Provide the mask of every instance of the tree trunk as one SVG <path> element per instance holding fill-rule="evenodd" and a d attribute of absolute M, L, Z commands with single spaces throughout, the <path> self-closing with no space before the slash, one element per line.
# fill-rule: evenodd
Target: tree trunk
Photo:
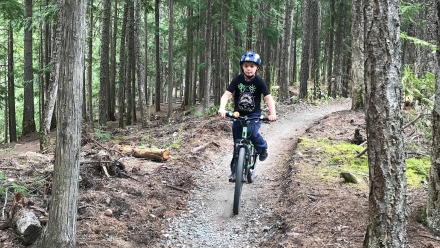
<path fill-rule="evenodd" d="M 327 94 L 329 97 L 333 95 L 332 89 L 334 84 L 333 77 L 333 59 L 334 39 L 334 28 L 335 16 L 335 0 L 330 0 L 330 24 L 328 37 L 329 45 L 328 43 L 327 70 Z"/>
<path fill-rule="evenodd" d="M 99 125 L 105 125 L 109 118 L 109 92 L 110 88 L 109 81 L 109 48 L 110 34 L 109 36 L 110 28 L 110 18 L 111 4 L 110 0 L 104 0 L 103 4 L 101 39 L 101 47 L 100 70 L 100 77 L 99 100 Z"/>
<path fill-rule="evenodd" d="M 128 14 L 128 5 L 127 0 L 124 6 L 124 10 L 121 31 L 120 51 L 119 56 L 120 65 L 119 72 L 119 85 L 118 89 L 119 115 L 119 127 L 124 129 L 125 125 L 124 117 L 125 111 L 125 100 L 126 70 L 126 30 Z"/>
<path fill-rule="evenodd" d="M 424 25 L 417 25 L 417 32 L 416 37 L 425 41 L 431 42 L 436 40 L 436 20 L 437 16 L 436 4 L 437 0 L 421 0 L 423 1 L 418 1 L 420 4 L 419 16 L 418 20 L 421 22 L 425 22 Z M 436 62 L 437 60 L 435 55 L 429 46 L 418 45 L 416 48 L 418 51 L 415 66 L 415 73 L 418 77 L 422 77 L 424 75 L 428 72 L 435 73 L 437 66 Z"/>
<path fill-rule="evenodd" d="M 125 86 L 126 92 L 126 100 L 127 104 L 126 115 L 126 125 L 128 126 L 132 125 L 135 119 L 136 113 L 134 109 L 135 104 L 133 95 L 135 91 L 133 85 L 135 81 L 135 77 L 136 73 L 135 74 L 136 64 L 135 54 L 134 39 L 134 5 L 133 1 L 127 1 L 128 6 L 127 27 L 128 58 L 127 69 L 127 81 Z"/>
<path fill-rule="evenodd" d="M 249 2 L 251 11 L 248 13 L 247 18 L 246 25 L 247 23 L 246 31 L 245 48 L 247 51 L 251 51 L 254 50 L 253 47 L 252 41 L 254 36 L 253 35 L 253 19 L 254 13 L 252 13 L 252 8 L 253 10 L 252 3 L 253 2 Z"/>
<path fill-rule="evenodd" d="M 25 4 L 26 20 L 24 28 L 24 95 L 24 99 L 22 129 L 22 136 L 29 134 L 36 131 L 36 126 L 34 117 L 35 113 L 34 106 L 34 97 L 33 82 L 34 78 L 33 73 L 33 40 L 32 17 L 33 13 L 32 0 L 25 0 Z"/>
<path fill-rule="evenodd" d="M 52 200 L 49 215 L 50 217 L 45 231 L 37 247 L 45 248 L 48 247 L 75 247 L 76 240 L 77 201 L 78 196 L 79 178 L 79 167 L 82 107 L 82 94 L 84 63 L 84 53 L 86 26 L 85 15 L 86 17 L 86 0 L 58 0 L 59 11 L 58 15 L 61 31 L 61 38 L 59 58 L 59 74 L 60 82 L 58 90 L 59 94 L 57 108 L 57 128 L 53 182 Z"/>
<path fill-rule="evenodd" d="M 285 2 L 283 33 L 282 45 L 281 50 L 283 51 L 281 54 L 280 83 L 279 94 L 279 101 L 286 101 L 290 98 L 289 89 L 289 85 L 290 77 L 289 79 L 291 51 L 292 35 L 293 10 L 294 5 L 294 1 L 289 0 Z"/>
<path fill-rule="evenodd" d="M 110 44 L 110 76 L 109 105 L 109 115 L 110 121 L 116 121 L 116 74 L 117 70 L 116 59 L 117 37 L 118 29 L 118 1 L 114 1 L 114 6 L 113 27 L 112 36 Z"/>
<path fill-rule="evenodd" d="M 88 35 L 88 63 L 87 76 L 88 76 L 87 80 L 88 90 L 87 88 L 88 96 L 88 111 L 90 126 L 93 130 L 94 124 L 93 103 L 93 91 L 92 93 L 93 85 L 93 41 L 94 19 L 94 9 L 93 0 L 90 0 L 91 11 L 90 12 L 90 21 L 89 26 L 90 24 Z"/>
<path fill-rule="evenodd" d="M 426 222 L 429 229 L 437 235 L 440 235 L 440 74 L 438 68 L 440 68 L 440 61 L 438 59 L 435 90 L 435 97 L 434 108 L 432 112 L 433 128 L 433 139 L 431 157 L 431 163 L 429 183 L 428 196 L 426 207 Z M 437 2 L 436 8 L 437 8 L 437 22 L 436 43 L 438 47 L 440 44 L 440 2 Z M 440 58 L 440 49 L 436 50 L 437 58 Z"/>
<path fill-rule="evenodd" d="M 212 34 L 212 15 L 211 17 L 212 9 L 212 5 L 211 0 L 207 0 L 206 15 L 205 40 L 205 49 L 206 77 L 206 81 L 204 92 L 204 110 L 207 111 L 209 110 L 210 102 L 211 80 L 212 67 L 211 66 L 212 61 L 211 56 L 211 52 L 212 42 L 211 38 Z"/>
<path fill-rule="evenodd" d="M 168 50 L 168 101 L 168 109 L 167 118 L 171 120 L 172 116 L 173 108 L 172 109 L 173 99 L 172 95 L 173 91 L 173 29 L 174 19 L 173 6 L 174 8 L 173 0 L 169 0 L 169 23 Z"/>
<path fill-rule="evenodd" d="M 333 73 L 334 77 L 334 81 L 331 86 L 332 97 L 335 98 L 342 95 L 342 74 L 344 65 L 343 64 L 343 56 L 344 50 L 342 45 L 344 40 L 345 30 L 344 23 L 345 25 L 345 5 L 343 1 L 340 1 L 338 8 L 338 24 L 336 34 L 336 44 L 339 44 L 335 48 L 334 60 Z"/>
<path fill-rule="evenodd" d="M 194 81 L 192 75 L 193 69 L 192 64 L 193 66 L 193 44 L 192 46 L 193 40 L 193 24 L 189 23 L 186 30 L 186 36 L 188 44 L 186 51 L 186 59 L 185 76 L 185 80 L 183 84 L 184 88 L 184 98 L 182 104 L 184 106 L 189 106 L 191 102 L 190 94 L 191 92 L 191 83 Z M 191 19 L 193 16 L 193 10 L 191 7 L 187 7 L 187 19 Z"/>
<path fill-rule="evenodd" d="M 17 141 L 16 118 L 15 101 L 15 94 L 14 69 L 14 45 L 13 30 L 11 22 L 8 29 L 8 107 L 9 113 L 8 117 L 9 123 L 8 122 L 9 130 L 9 142 L 13 142 Z"/>
<path fill-rule="evenodd" d="M 55 120 L 54 110 L 56 103 L 58 91 L 58 82 L 59 78 L 58 74 L 59 72 L 58 68 L 59 64 L 58 58 L 59 54 L 59 49 L 61 41 L 61 36 L 60 25 L 58 22 L 54 27 L 54 31 L 55 35 L 53 44 L 52 55 L 52 60 L 53 68 L 52 72 L 50 76 L 50 84 L 46 87 L 48 87 L 48 95 L 45 103 L 45 107 L 43 121 L 44 128 L 40 136 L 40 152 L 46 152 L 50 145 L 50 132 L 51 126 L 57 126 L 52 124 L 54 118 Z"/>
<path fill-rule="evenodd" d="M 363 32 L 364 28 L 363 11 L 362 7 L 363 5 L 363 0 L 358 1 L 353 1 L 352 6 L 352 24 L 351 28 L 352 44 L 352 65 L 351 70 L 352 92 L 352 110 L 359 110 L 364 108 L 364 94 L 365 96 L 364 87 L 364 36 Z"/>
<path fill-rule="evenodd" d="M 139 102 L 141 118 L 141 123 L 143 127 L 146 127 L 148 122 L 147 111 L 147 105 L 145 95 L 145 78 L 144 80 L 145 74 L 145 69 L 142 58 L 141 34 L 141 12 L 142 4 L 140 0 L 136 0 L 135 13 L 135 39 L 136 61 L 137 74 L 138 90 Z"/>
<path fill-rule="evenodd" d="M 159 8 L 160 4 L 160 0 L 155 0 L 155 41 L 156 61 L 156 70 L 155 101 L 155 108 L 156 112 L 158 112 L 162 109 L 160 109 L 160 105 L 161 97 L 160 98 L 161 92 L 161 77 L 160 66 L 161 68 L 160 61 L 160 53 L 159 32 L 159 22 L 160 12 Z"/>
<path fill-rule="evenodd" d="M 376 2 L 364 1 L 363 9 L 365 10 L 365 54 L 366 58 L 365 67 L 366 105 L 366 123 L 367 129 L 369 176 L 370 180 L 369 187 L 369 214 L 368 225 L 364 241 L 363 247 L 367 248 L 384 247 L 406 247 L 406 226 L 408 215 L 407 189 L 403 133 L 403 122 L 401 106 L 403 89 L 402 89 L 400 72 L 401 68 L 399 14 L 400 0 L 382 0 Z"/>
<path fill-rule="evenodd" d="M 308 95 L 308 91 L 309 69 L 309 57 L 310 39 L 309 20 L 310 20 L 309 16 L 309 12 L 310 0 L 304 0 L 303 15 L 303 25 L 302 30 L 303 34 L 302 39 L 302 54 L 300 74 L 300 86 L 299 99 L 306 99 Z"/>
<path fill-rule="evenodd" d="M 311 51 L 310 53 L 311 59 L 310 58 L 311 63 L 310 65 L 311 69 L 311 79 L 314 84 L 314 98 L 319 98 L 321 94 L 321 88 L 319 70 L 319 65 L 320 43 L 320 36 L 321 20 L 320 7 L 318 1 L 312 0 L 310 3 L 310 12 L 309 16 L 313 17 L 310 22 L 311 28 L 310 27 L 311 43 L 311 47 L 310 45 Z"/>

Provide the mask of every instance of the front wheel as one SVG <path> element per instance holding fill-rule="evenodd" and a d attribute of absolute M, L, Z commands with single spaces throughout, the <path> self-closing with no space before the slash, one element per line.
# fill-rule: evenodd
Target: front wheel
<path fill-rule="evenodd" d="M 241 200 L 241 196 L 243 183 L 243 170 L 245 163 L 245 149 L 243 146 L 239 151 L 238 160 L 236 165 L 236 169 L 235 188 L 234 195 L 233 212 L 235 216 L 239 213 L 239 209 Z"/>
<path fill-rule="evenodd" d="M 248 183 L 252 183 L 253 182 L 255 178 L 256 164 L 257 157 L 255 154 L 255 148 L 252 148 L 251 153 L 250 159 L 251 158 L 249 162 L 246 166 L 247 181 Z"/>

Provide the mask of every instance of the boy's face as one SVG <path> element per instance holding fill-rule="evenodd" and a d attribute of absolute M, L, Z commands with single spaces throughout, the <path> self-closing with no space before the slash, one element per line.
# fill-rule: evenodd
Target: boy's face
<path fill-rule="evenodd" d="M 250 77 L 251 76 L 255 75 L 255 74 L 259 67 L 258 66 L 258 65 L 252 62 L 244 62 L 242 65 L 243 73 L 244 71 L 245 75 Z"/>

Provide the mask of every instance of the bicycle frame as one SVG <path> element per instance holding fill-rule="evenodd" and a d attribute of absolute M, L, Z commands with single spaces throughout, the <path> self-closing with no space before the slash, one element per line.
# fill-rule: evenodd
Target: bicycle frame
<path fill-rule="evenodd" d="M 235 215 L 238 214 L 241 200 L 242 186 L 244 182 L 252 183 L 254 179 L 255 175 L 255 166 L 257 159 L 257 155 L 255 151 L 255 148 L 249 138 L 248 131 L 248 124 L 252 121 L 258 120 L 259 121 L 267 121 L 267 117 L 263 116 L 257 118 L 239 117 L 238 113 L 227 112 L 226 116 L 235 121 L 240 121 L 242 126 L 242 137 L 235 140 L 235 144 L 233 157 L 234 161 L 236 179 L 235 177 L 235 187 L 233 208 L 233 212 Z"/>

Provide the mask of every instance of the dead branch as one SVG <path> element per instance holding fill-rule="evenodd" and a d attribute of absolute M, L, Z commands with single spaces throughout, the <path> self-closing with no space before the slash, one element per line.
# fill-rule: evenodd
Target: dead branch
<path fill-rule="evenodd" d="M 190 193 L 188 191 L 182 188 L 168 184 L 164 184 L 167 186 L 174 189 L 185 192 L 186 193 Z"/>
<path fill-rule="evenodd" d="M 97 140 L 92 139 L 93 143 L 97 145 L 103 149 L 104 149 L 110 152 L 111 151 L 113 151 L 117 153 L 122 157 L 126 156 L 122 153 L 118 151 L 113 149 L 109 149 L 104 147 L 96 141 Z"/>
<path fill-rule="evenodd" d="M 403 130 L 404 129 L 409 126 L 416 122 L 417 120 L 423 116 L 423 114 L 419 114 L 414 120 L 410 122 L 403 126 Z"/>
<path fill-rule="evenodd" d="M 419 114 L 414 120 L 410 122 L 403 126 L 402 130 L 403 128 L 403 130 L 409 126 L 414 123 L 420 118 L 424 115 L 423 114 Z M 368 147 L 366 148 L 360 153 L 355 157 L 358 158 L 367 152 Z M 365 141 L 365 145 L 367 142 L 368 141 Z M 361 145 L 363 145 L 362 143 Z"/>
<path fill-rule="evenodd" d="M 134 180 L 138 182 L 142 182 L 141 181 L 137 179 L 130 176 L 124 172 L 122 171 L 121 171 L 118 173 L 124 176 Z"/>
<path fill-rule="evenodd" d="M 209 142 L 205 144 L 197 147 L 193 148 L 191 152 L 194 153 L 195 153 L 201 150 L 206 148 L 208 146 L 212 144 L 212 142 Z"/>
<path fill-rule="evenodd" d="M 5 200 L 2 211 L 2 217 L 0 218 L 4 219 L 4 215 L 7 202 L 8 194 L 8 189 L 6 186 L 5 191 Z"/>

